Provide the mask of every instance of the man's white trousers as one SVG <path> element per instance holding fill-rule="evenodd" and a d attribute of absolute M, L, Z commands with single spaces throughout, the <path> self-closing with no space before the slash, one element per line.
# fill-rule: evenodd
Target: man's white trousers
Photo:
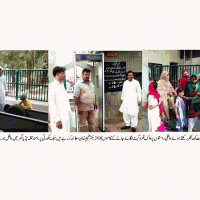
<path fill-rule="evenodd" d="M 130 126 L 136 128 L 138 123 L 138 113 L 137 113 L 134 115 L 130 115 L 123 113 L 123 118 L 126 125 L 126 126 Z"/>
<path fill-rule="evenodd" d="M 195 124 L 197 120 L 197 117 L 193 118 L 189 118 L 188 121 L 188 132 L 192 132 Z"/>

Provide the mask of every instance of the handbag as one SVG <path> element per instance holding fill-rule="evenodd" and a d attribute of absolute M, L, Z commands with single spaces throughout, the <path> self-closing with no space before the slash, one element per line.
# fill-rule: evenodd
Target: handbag
<path fill-rule="evenodd" d="M 158 128 L 157 126 L 157 130 L 160 132 L 166 132 L 166 129 L 164 125 L 162 123 Z"/>
<path fill-rule="evenodd" d="M 174 109 L 175 108 L 174 101 L 174 97 L 170 97 L 169 100 L 169 109 Z"/>

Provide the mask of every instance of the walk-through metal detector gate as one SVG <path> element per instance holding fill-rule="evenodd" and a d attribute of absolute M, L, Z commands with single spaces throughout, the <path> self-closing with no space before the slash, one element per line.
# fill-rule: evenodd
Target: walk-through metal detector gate
<path fill-rule="evenodd" d="M 77 70 L 76 63 L 78 62 L 82 62 L 86 61 L 93 62 L 93 67 L 99 67 L 98 68 L 98 78 L 97 82 L 98 86 L 98 97 L 97 95 L 98 103 L 98 111 L 99 127 L 102 132 L 105 132 L 105 105 L 104 94 L 105 90 L 104 85 L 104 53 L 98 54 L 76 54 L 76 52 L 74 52 L 73 56 L 74 74 L 74 79 L 75 85 L 77 82 Z M 78 133 L 78 113 L 76 108 L 76 130 Z M 95 66 L 94 65 L 95 62 Z"/>

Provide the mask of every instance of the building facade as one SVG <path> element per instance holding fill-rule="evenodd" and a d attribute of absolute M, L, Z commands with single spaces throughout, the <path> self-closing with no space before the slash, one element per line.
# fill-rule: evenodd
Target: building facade
<path fill-rule="evenodd" d="M 194 73 L 199 74 L 200 72 L 200 51 L 198 50 L 146 50 L 142 51 L 142 82 L 143 86 L 142 97 L 143 103 L 145 102 L 148 91 L 148 86 L 150 81 L 154 80 L 158 81 L 160 79 L 160 75 L 162 71 L 168 71 L 170 76 L 170 80 L 174 88 L 178 86 L 178 81 L 181 77 L 182 75 L 181 73 L 183 69 L 187 69 L 189 73 L 190 74 L 194 72 Z"/>

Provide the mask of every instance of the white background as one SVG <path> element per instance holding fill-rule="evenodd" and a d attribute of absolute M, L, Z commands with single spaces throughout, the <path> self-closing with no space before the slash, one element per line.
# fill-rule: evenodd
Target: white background
<path fill-rule="evenodd" d="M 36 141 L 7 141 L 0 141 L 0 195 L 1 199 L 80 199 L 191 199 L 199 199 L 200 157 L 200 141 L 158 141 L 154 142 L 148 141 L 67 141 L 63 142 L 49 141 L 42 142 Z M 56 5 L 59 1 L 46 2 L 34 1 L 30 5 L 25 1 L 16 1 L 20 3 L 26 3 L 26 5 L 14 4 L 10 1 L 0 5 L 0 49 L 5 50 L 29 49 L 48 50 L 56 51 L 56 58 L 61 66 L 72 61 L 73 51 L 86 50 L 108 50 L 179 49 L 199 49 L 199 17 L 199 5 L 188 5 L 181 2 L 177 4 L 161 5 L 159 1 L 152 1 L 143 5 L 137 5 L 133 2 L 125 5 L 115 5 L 118 1 L 100 5 L 88 5 L 91 1 L 76 2 L 78 5 Z M 2 137 L 8 134 L 1 134 Z"/>

